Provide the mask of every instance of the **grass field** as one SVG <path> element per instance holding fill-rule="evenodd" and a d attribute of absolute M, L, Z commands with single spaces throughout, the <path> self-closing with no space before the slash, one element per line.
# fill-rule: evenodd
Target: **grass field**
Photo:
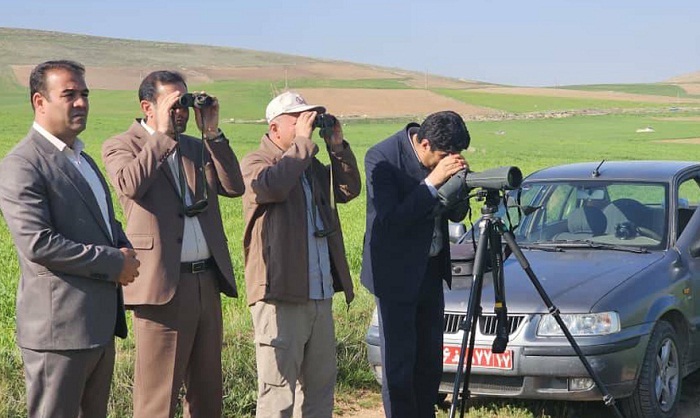
<path fill-rule="evenodd" d="M 698 137 L 698 122 L 678 120 L 657 120 L 653 117 L 671 115 L 616 115 L 468 123 L 473 140 L 465 155 L 475 171 L 506 165 L 517 165 L 526 174 L 545 166 L 574 161 L 625 159 L 695 159 L 699 146 L 688 144 L 662 144 L 657 140 Z M 358 282 L 364 226 L 365 199 L 363 195 L 340 208 L 349 260 L 358 296 L 348 310 L 340 296 L 335 302 L 335 310 L 339 368 L 338 389 L 338 414 L 343 414 L 343 403 L 357 402 L 358 394 L 378 391 L 365 357 L 364 336 L 374 301 Z M 251 320 L 243 298 L 224 300 L 225 347 L 224 351 L 225 415 L 235 417 L 252 416 L 255 404 L 255 367 Z M 0 221 L 0 417 L 24 417 L 24 389 L 20 358 L 14 342 L 14 297 L 19 273 L 13 245 L 4 223 Z M 93 91 L 91 95 L 91 111 L 87 129 L 81 137 L 88 144 L 87 151 L 99 161 L 101 143 L 107 138 L 126 129 L 133 118 L 139 116 L 135 92 L 115 91 Z M 439 92 L 470 103 L 515 112 L 627 106 L 648 106 L 642 103 L 595 101 L 487 94 L 440 90 Z M 221 119 L 261 119 L 270 96 L 270 84 L 261 82 L 220 82 L 205 86 L 191 86 L 191 90 L 204 88 L 221 98 Z M 0 87 L 6 87 L 0 96 L 0 156 L 5 155 L 15 143 L 25 135 L 33 120 L 25 89 L 3 86 L 0 78 Z M 133 341 L 131 337 L 118 343 L 118 355 L 110 407 L 110 417 L 127 417 L 131 415 L 131 377 L 133 369 Z M 241 244 L 243 225 L 240 199 L 223 199 L 220 204 L 241 295 L 244 288 Z M 403 123 L 352 122 L 345 126 L 345 134 L 360 162 L 370 146 L 401 128 Z M 565 404 L 548 409 L 536 404 L 493 402 L 487 401 L 469 416 L 530 417 L 556 416 L 567 408 Z M 256 147 L 266 127 L 262 124 L 221 124 L 239 158 Z M 376 80 L 376 88 L 396 88 L 394 80 Z M 651 125 L 655 133 L 638 134 L 634 130 Z M 319 85 L 316 81 L 303 80 L 298 85 Z M 342 87 L 344 81 L 332 85 Z M 190 133 L 195 126 L 191 120 Z"/>
<path fill-rule="evenodd" d="M 656 108 L 660 105 L 655 103 L 615 100 L 607 100 L 583 98 L 573 98 L 542 96 L 532 96 L 524 95 L 478 92 L 464 90 L 436 89 L 435 92 L 473 105 L 488 107 L 513 113 L 536 112 L 565 111 L 588 109 L 604 110 L 611 109 Z"/>
<path fill-rule="evenodd" d="M 626 93 L 646 95 L 656 95 L 681 98 L 686 97 L 696 97 L 687 93 L 684 89 L 676 85 L 660 83 L 651 83 L 647 84 L 608 84 L 586 85 L 578 85 L 560 86 L 557 88 L 588 91 L 606 91 Z"/>

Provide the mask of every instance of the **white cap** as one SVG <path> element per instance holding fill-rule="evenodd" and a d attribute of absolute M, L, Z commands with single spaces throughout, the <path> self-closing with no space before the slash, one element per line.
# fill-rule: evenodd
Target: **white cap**
<path fill-rule="evenodd" d="M 309 105 L 302 96 L 295 92 L 288 91 L 279 95 L 270 101 L 266 109 L 266 118 L 268 123 L 278 116 L 284 114 L 302 112 L 312 110 L 316 110 L 320 113 L 325 113 L 325 107 L 318 105 Z"/>

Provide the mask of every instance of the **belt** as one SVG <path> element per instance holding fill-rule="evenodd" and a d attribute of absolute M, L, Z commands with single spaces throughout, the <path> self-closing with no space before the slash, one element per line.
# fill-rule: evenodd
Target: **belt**
<path fill-rule="evenodd" d="M 213 257 L 207 259 L 190 262 L 182 262 L 180 265 L 180 269 L 181 273 L 190 273 L 194 274 L 203 272 L 208 270 L 215 266 L 215 261 Z"/>

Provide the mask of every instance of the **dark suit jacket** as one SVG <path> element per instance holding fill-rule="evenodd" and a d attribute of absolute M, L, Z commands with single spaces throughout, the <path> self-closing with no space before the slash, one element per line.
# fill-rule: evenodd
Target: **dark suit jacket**
<path fill-rule="evenodd" d="M 17 342 L 20 347 L 36 350 L 73 350 L 99 347 L 109 343 L 115 334 L 124 338 L 127 333 L 121 290 L 116 282 L 123 265 L 123 257 L 118 248 L 130 246 L 120 224 L 115 220 L 109 189 L 93 160 L 87 154 L 83 154 L 97 174 L 105 190 L 113 239 L 109 234 L 96 199 L 87 182 L 67 158 L 49 141 L 33 129 L 0 163 L 0 207 L 16 246 L 21 272 L 16 308 Z"/>
<path fill-rule="evenodd" d="M 180 259 L 183 239 L 184 217 L 180 196 L 178 179 L 174 177 L 166 159 L 179 144 L 170 137 L 157 133 L 151 136 L 137 119 L 127 131 L 105 141 L 102 147 L 102 155 L 106 170 L 113 186 L 116 190 L 126 217 L 126 232 L 141 262 L 139 279 L 125 288 L 125 302 L 129 305 L 153 304 L 158 305 L 167 303 L 173 296 L 180 278 Z M 219 209 L 218 196 L 235 197 L 243 194 L 244 188 L 238 160 L 227 142 L 216 142 L 207 141 L 204 167 L 201 162 L 202 140 L 181 134 L 179 148 L 190 191 L 202 190 L 201 179 L 198 170 L 204 170 L 208 185 L 208 209 L 197 217 L 209 248 L 218 267 L 218 277 L 221 291 L 228 296 L 237 296 L 237 292 L 230 255 Z"/>
<path fill-rule="evenodd" d="M 411 145 L 408 130 L 418 124 L 409 124 L 402 130 L 369 149 L 365 157 L 367 200 L 367 211 L 361 279 L 362 283 L 377 297 L 411 302 L 416 299 L 421 282 L 425 277 L 434 226 L 434 215 L 438 202 L 423 181 L 430 172 L 420 164 Z M 446 217 L 440 220 L 444 239 L 442 251 L 436 255 L 440 269 L 433 274 L 451 284 L 449 245 Z"/>

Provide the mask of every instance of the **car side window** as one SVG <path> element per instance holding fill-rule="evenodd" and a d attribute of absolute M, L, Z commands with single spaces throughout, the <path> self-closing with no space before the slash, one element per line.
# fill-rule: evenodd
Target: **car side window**
<path fill-rule="evenodd" d="M 679 237 L 690 219 L 693 213 L 700 203 L 700 187 L 696 178 L 691 178 L 684 181 L 679 185 L 678 194 L 677 232 L 677 236 Z"/>
<path fill-rule="evenodd" d="M 576 200 L 576 194 L 572 193 L 574 190 L 573 186 L 566 184 L 562 184 L 555 187 L 545 205 L 546 212 L 546 217 L 545 224 L 549 225 L 560 221 L 566 218 L 569 213 L 575 208 Z"/>
<path fill-rule="evenodd" d="M 665 202 L 665 190 L 655 185 L 626 184 L 622 183 L 623 184 L 615 184 L 608 186 L 607 190 L 612 201 L 624 198 L 629 199 L 633 199 L 647 206 L 654 207 L 660 207 L 661 204 Z"/>

